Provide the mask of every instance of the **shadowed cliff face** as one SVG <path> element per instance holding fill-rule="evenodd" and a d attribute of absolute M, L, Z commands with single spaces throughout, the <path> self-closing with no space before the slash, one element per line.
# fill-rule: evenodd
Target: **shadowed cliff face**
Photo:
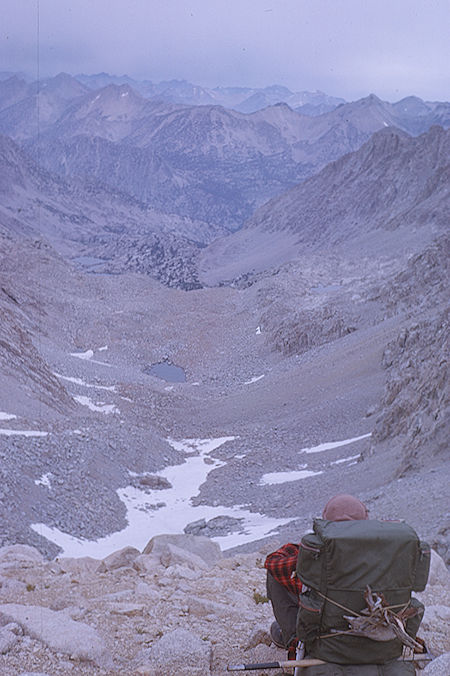
<path fill-rule="evenodd" d="M 49 365 L 41 353 L 40 346 L 42 335 L 46 333 L 46 312 L 39 303 L 39 290 L 16 273 L 23 260 L 16 249 L 13 241 L 3 238 L 0 234 L 0 258 L 2 262 L 0 274 L 0 367 L 6 390 L 18 388 L 29 391 L 31 396 L 41 401 L 43 405 L 60 413 L 68 413 L 73 407 L 73 401 L 68 397 L 66 392 L 52 373 Z M 30 256 L 45 259 L 45 249 L 41 250 L 40 243 L 36 242 L 29 250 Z"/>

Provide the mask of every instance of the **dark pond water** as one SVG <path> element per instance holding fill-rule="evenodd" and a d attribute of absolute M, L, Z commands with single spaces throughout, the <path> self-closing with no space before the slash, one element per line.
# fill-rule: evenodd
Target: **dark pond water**
<path fill-rule="evenodd" d="M 143 369 L 146 374 L 160 378 L 168 382 L 186 382 L 186 375 L 184 369 L 168 362 L 160 362 L 146 367 Z"/>

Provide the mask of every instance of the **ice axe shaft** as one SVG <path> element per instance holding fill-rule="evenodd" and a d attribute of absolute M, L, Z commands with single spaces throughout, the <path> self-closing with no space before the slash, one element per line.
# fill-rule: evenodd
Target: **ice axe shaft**
<path fill-rule="evenodd" d="M 228 664 L 227 671 L 236 671 L 265 669 L 307 667 L 327 664 L 324 661 L 316 659 L 303 659 L 301 660 L 291 660 L 272 662 L 251 664 L 229 665 Z"/>
<path fill-rule="evenodd" d="M 283 668 L 303 668 L 327 664 L 325 661 L 311 658 L 312 659 L 292 660 L 263 663 L 250 664 L 228 665 L 227 671 L 235 671 Z M 402 657 L 398 658 L 398 661 L 428 662 L 433 660 L 432 654 L 426 653 L 424 654 L 415 654 L 408 657 Z"/>

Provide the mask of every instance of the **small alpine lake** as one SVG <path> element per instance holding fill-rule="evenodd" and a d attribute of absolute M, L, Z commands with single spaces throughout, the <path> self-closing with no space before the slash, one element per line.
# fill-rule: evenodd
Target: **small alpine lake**
<path fill-rule="evenodd" d="M 183 368 L 166 361 L 144 367 L 143 371 L 148 375 L 154 376 L 164 380 L 167 382 L 186 382 L 186 375 Z"/>

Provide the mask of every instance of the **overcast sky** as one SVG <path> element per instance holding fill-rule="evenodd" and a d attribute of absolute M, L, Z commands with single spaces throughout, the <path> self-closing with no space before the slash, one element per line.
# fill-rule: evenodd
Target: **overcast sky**
<path fill-rule="evenodd" d="M 165 79 L 185 79 L 203 86 L 231 85 L 263 87 L 274 83 L 285 85 L 294 91 L 318 89 L 353 101 L 372 92 L 384 99 L 394 101 L 412 93 L 430 101 L 450 99 L 449 48 L 450 0 L 0 0 L 0 71 L 24 71 L 35 77 L 53 75 L 63 71 L 73 74 L 105 72 L 158 82 Z"/>

